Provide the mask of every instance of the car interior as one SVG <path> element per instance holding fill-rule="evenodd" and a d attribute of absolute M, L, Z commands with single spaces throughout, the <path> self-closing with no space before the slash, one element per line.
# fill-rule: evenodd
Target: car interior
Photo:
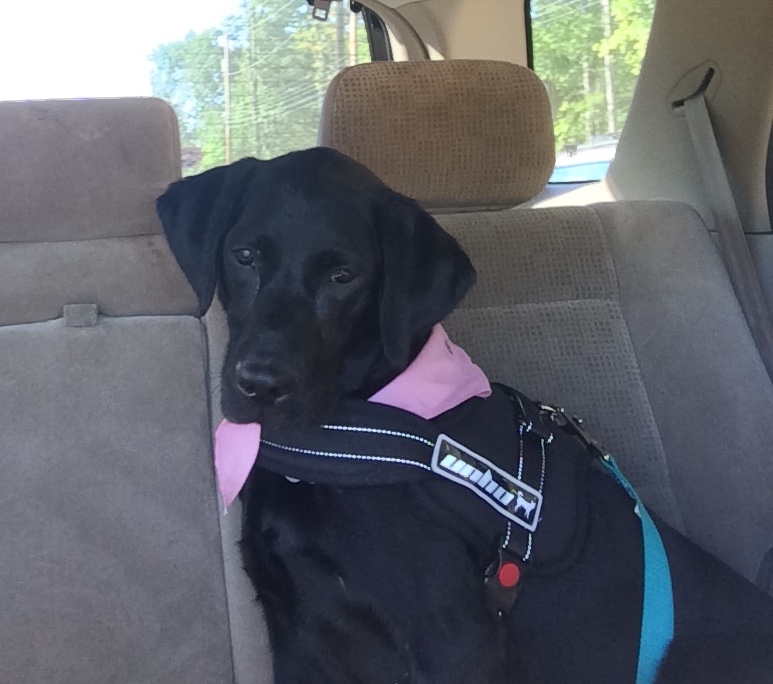
<path fill-rule="evenodd" d="M 478 283 L 444 327 L 490 377 L 582 417 L 586 427 L 615 457 L 650 509 L 747 579 L 773 595 L 773 230 L 773 5 L 767 0 L 308 0 L 206 1 L 207 11 L 186 17 L 186 3 L 141 3 L 126 15 L 102 15 L 99 2 L 71 2 L 13 19 L 28 51 L 34 22 L 43 38 L 84 23 L 95 45 L 63 41 L 87 60 L 77 69 L 64 51 L 39 57 L 53 77 L 37 89 L 38 58 L 4 50 L 3 73 L 21 72 L 0 89 L 0 589 L 0 682 L 266 684 L 273 680 L 267 630 L 239 558 L 239 503 L 222 512 L 212 465 L 213 430 L 220 421 L 219 370 L 228 331 L 218 303 L 201 317 L 195 297 L 169 250 L 155 211 L 155 199 L 178 178 L 247 156 L 263 158 L 314 145 L 332 147 L 367 165 L 392 188 L 419 201 L 462 244 L 478 270 Z M 142 92 L 115 80 L 127 34 L 146 31 L 152 69 Z M 82 68 L 110 88 L 102 91 L 75 80 L 70 90 L 61 85 L 68 71 Z M 689 119 L 695 99 L 709 117 Z M 178 33 L 161 36 L 161 19 Z"/>

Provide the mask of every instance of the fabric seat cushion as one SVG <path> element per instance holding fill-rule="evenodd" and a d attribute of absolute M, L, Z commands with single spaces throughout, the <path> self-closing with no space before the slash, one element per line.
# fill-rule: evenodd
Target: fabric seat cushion
<path fill-rule="evenodd" d="M 3 472 L 0 484 L 3 523 L 0 527 L 0 592 L 4 597 L 0 628 L 0 671 L 7 682 L 159 684 L 224 684 L 233 680 L 221 551 L 212 463 L 201 322 L 191 316 L 102 319 L 95 327 L 69 328 L 61 320 L 0 328 L 0 450 Z"/>
<path fill-rule="evenodd" d="M 460 240 L 478 269 L 479 283 L 446 324 L 449 332 L 493 378 L 512 384 L 531 396 L 561 404 L 584 418 L 590 431 L 614 453 L 647 504 L 662 517 L 750 579 L 754 579 L 764 552 L 770 546 L 773 512 L 768 495 L 773 485 L 773 460 L 768 457 L 773 438 L 773 392 L 725 272 L 704 224 L 690 207 L 678 203 L 650 201 L 549 209 L 516 209 L 511 211 L 440 216 L 441 223 Z"/>

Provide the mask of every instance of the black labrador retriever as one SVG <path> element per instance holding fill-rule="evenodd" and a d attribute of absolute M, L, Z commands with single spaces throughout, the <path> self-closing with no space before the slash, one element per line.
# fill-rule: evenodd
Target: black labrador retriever
<path fill-rule="evenodd" d="M 483 585 L 500 525 L 473 529 L 471 518 L 495 513 L 466 489 L 436 477 L 379 486 L 340 486 L 294 482 L 274 472 L 254 467 L 243 493 L 243 562 L 265 609 L 271 635 L 276 684 L 381 684 L 632 683 L 636 681 L 643 579 L 640 523 L 624 490 L 595 467 L 583 475 L 588 501 L 571 560 L 557 572 L 528 575 L 511 611 L 493 608 Z M 222 410 L 233 423 L 258 423 L 281 434 L 324 424 L 344 401 L 366 399 L 403 371 L 424 346 L 432 328 L 452 311 L 475 281 L 475 270 L 455 240 L 414 202 L 388 189 L 364 167 L 331 149 L 317 148 L 266 161 L 246 159 L 173 184 L 157 204 L 170 247 L 206 311 L 217 291 L 227 315 L 230 336 L 222 372 Z M 675 637 L 658 677 L 658 682 L 773 682 L 773 601 L 657 520 L 671 566 L 675 611 Z M 479 408 L 494 401 L 472 398 L 460 410 L 477 424 Z"/>

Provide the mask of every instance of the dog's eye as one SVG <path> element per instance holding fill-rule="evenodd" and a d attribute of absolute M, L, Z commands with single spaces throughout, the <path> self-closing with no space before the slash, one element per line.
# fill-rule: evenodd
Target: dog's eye
<path fill-rule="evenodd" d="M 235 249 L 234 254 L 237 262 L 241 265 L 246 266 L 250 266 L 254 265 L 255 259 L 255 254 L 253 250 L 246 248 Z"/>
<path fill-rule="evenodd" d="M 355 279 L 356 273 L 348 267 L 340 267 L 331 272 L 330 279 L 331 282 L 339 284 L 346 284 Z"/>

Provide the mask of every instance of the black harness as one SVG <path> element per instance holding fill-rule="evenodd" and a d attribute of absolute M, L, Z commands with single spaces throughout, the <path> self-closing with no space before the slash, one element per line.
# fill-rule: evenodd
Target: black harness
<path fill-rule="evenodd" d="M 361 400 L 342 399 L 333 420 L 322 427 L 288 432 L 264 431 L 257 466 L 290 479 L 337 487 L 394 484 L 440 477 L 455 485 L 447 488 L 451 509 L 477 501 L 478 518 L 487 535 L 495 528 L 491 561 L 483 578 L 494 609 L 507 613 L 516 600 L 524 575 L 531 572 L 552 573 L 570 564 L 581 549 L 586 510 L 585 489 L 588 468 L 599 453 L 576 419 L 570 419 L 561 409 L 536 403 L 509 387 L 494 384 L 491 398 L 474 398 L 430 421 L 400 409 Z M 459 496 L 459 487 L 465 487 L 478 498 Z"/>

